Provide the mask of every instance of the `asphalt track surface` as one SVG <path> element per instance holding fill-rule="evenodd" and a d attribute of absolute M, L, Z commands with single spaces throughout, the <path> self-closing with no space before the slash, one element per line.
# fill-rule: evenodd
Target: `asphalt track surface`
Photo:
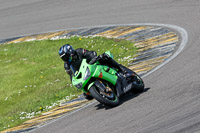
<path fill-rule="evenodd" d="M 123 99 L 123 103 L 119 106 L 114 108 L 110 108 L 104 107 L 97 102 L 81 110 L 61 118 L 32 132 L 51 132 L 64 133 L 68 132 L 89 133 L 87 132 L 96 133 L 108 132 L 117 133 L 159 133 L 200 132 L 200 56 L 200 0 L 139 0 L 63 0 L 20 0 L 16 1 L 10 0 L 0 0 L 0 39 L 9 38 L 24 35 L 65 29 L 100 25 L 117 24 L 148 23 L 160 23 L 176 25 L 185 29 L 188 34 L 188 43 L 182 52 L 174 59 L 156 71 L 145 77 L 144 81 L 149 90 L 137 96 L 129 96 Z"/>

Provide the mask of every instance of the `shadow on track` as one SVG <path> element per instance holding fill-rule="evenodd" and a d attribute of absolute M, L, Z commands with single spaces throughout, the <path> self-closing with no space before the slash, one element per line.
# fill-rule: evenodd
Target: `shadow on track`
<path fill-rule="evenodd" d="M 145 88 L 143 92 L 139 93 L 135 94 L 137 93 L 131 93 L 127 94 L 121 98 L 120 99 L 120 104 L 117 106 L 119 106 L 125 102 L 130 100 L 142 94 L 143 93 L 147 92 L 150 88 Z M 96 107 L 96 111 L 97 110 L 103 109 L 108 110 L 116 107 L 110 107 L 106 105 L 100 103 L 95 106 Z"/>

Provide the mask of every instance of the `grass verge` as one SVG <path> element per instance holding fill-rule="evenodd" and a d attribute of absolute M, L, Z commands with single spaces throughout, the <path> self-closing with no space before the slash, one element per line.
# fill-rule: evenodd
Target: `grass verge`
<path fill-rule="evenodd" d="M 4 130 L 11 127 L 18 125 L 31 118 L 39 114 L 43 111 L 49 110 L 55 106 L 59 105 L 59 103 L 64 101 L 73 99 L 83 92 L 78 90 L 72 86 L 68 76 L 65 72 L 63 66 L 63 62 L 60 58 L 58 54 L 58 50 L 62 45 L 67 43 L 71 44 L 75 48 L 83 48 L 96 51 L 98 55 L 103 53 L 107 50 L 110 50 L 113 54 L 116 61 L 122 64 L 127 65 L 130 60 L 131 62 L 131 57 L 136 53 L 136 49 L 131 41 L 115 39 L 110 39 L 102 37 L 75 37 L 77 36 L 66 39 L 54 40 L 47 40 L 27 42 L 22 42 L 14 44 L 4 44 L 0 45 L 0 131 Z"/>

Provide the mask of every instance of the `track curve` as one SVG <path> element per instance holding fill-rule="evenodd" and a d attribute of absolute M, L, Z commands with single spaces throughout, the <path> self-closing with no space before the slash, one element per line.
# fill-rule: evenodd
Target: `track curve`
<path fill-rule="evenodd" d="M 1 20 L 0 27 L 1 31 L 0 36 L 1 39 L 14 37 L 22 35 L 31 34 L 63 29 L 90 26 L 113 24 L 142 23 L 162 23 L 176 25 L 184 28 L 188 33 L 189 38 L 186 48 L 177 57 L 158 70 L 144 78 L 147 87 L 151 87 L 149 91 L 136 97 L 129 96 L 125 99 L 123 104 L 115 108 L 110 109 L 102 107 L 97 102 L 82 110 L 62 118 L 52 123 L 37 129 L 33 132 L 91 132 L 95 133 L 99 132 L 122 132 L 153 133 L 160 132 L 164 133 L 175 132 L 195 132 L 200 131 L 200 75 L 200 50 L 199 43 L 200 39 L 199 35 L 200 5 L 200 0 L 189 1 L 185 0 L 154 0 L 150 1 L 146 0 L 139 1 L 133 0 L 112 0 L 108 1 L 104 0 L 99 1 L 97 0 L 92 1 L 88 0 L 83 1 L 73 0 L 66 1 L 62 0 L 29 0 L 31 1 L 20 0 L 16 2 L 9 0 L 6 1 L 0 0 L 0 16 Z"/>

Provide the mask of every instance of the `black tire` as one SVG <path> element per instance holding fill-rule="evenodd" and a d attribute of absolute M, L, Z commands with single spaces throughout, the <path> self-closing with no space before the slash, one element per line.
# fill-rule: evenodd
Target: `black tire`
<path fill-rule="evenodd" d="M 144 91 L 144 87 L 145 87 L 144 83 L 142 79 L 139 75 L 134 72 L 134 82 L 133 80 L 134 88 L 132 90 L 133 93 L 140 93 Z"/>
<path fill-rule="evenodd" d="M 84 93 L 83 94 L 84 98 L 88 100 L 93 100 L 95 98 L 90 95 L 88 95 Z"/>
<path fill-rule="evenodd" d="M 115 106 L 119 105 L 119 99 L 116 95 L 116 94 L 113 93 L 114 97 L 114 99 L 109 99 L 105 97 L 101 94 L 100 93 L 100 92 L 96 86 L 92 86 L 89 91 L 92 96 L 98 101 L 101 103 L 111 107 L 115 107 Z"/>

